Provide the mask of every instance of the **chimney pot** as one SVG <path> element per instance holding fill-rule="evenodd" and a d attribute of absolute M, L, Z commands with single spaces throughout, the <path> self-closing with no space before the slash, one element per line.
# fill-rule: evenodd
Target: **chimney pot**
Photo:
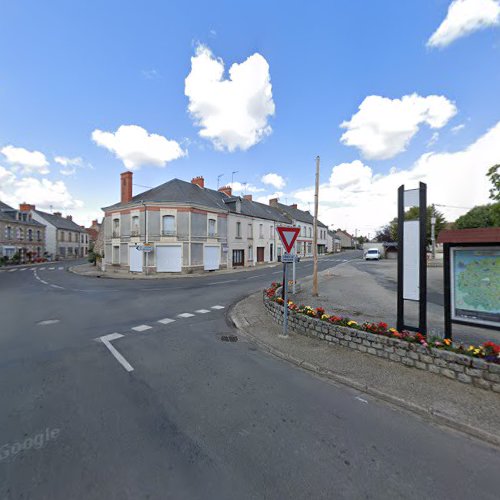
<path fill-rule="evenodd" d="M 289 206 L 292 208 L 295 209 L 299 208 L 297 206 L 297 204 L 293 204 Z"/>
<path fill-rule="evenodd" d="M 277 207 L 278 202 L 278 198 L 274 198 L 269 200 L 269 205 L 273 207 Z"/>
<path fill-rule="evenodd" d="M 67 220 L 72 221 L 72 216 L 71 215 L 67 215 L 66 218 Z"/>
<path fill-rule="evenodd" d="M 197 176 L 192 179 L 191 182 L 192 183 L 200 187 L 200 188 L 204 188 L 204 177 L 202 176 Z"/>
<path fill-rule="evenodd" d="M 132 197 L 132 184 L 133 174 L 130 170 L 125 172 L 121 173 L 121 203 L 127 203 L 131 201 Z"/>
<path fill-rule="evenodd" d="M 253 197 L 252 194 L 246 194 L 248 195 L 244 195 L 244 199 L 249 201 L 253 201 Z"/>
<path fill-rule="evenodd" d="M 96 220 L 93 220 L 91 226 L 97 226 L 98 224 L 97 218 Z"/>
<path fill-rule="evenodd" d="M 230 197 L 232 196 L 232 190 L 231 186 L 226 186 L 228 185 L 221 187 L 218 190 L 218 191 L 223 193 Z"/>
<path fill-rule="evenodd" d="M 55 212 L 52 214 L 58 217 L 61 217 L 62 215 L 62 213 L 60 212 Z"/>
<path fill-rule="evenodd" d="M 33 205 L 29 204 L 25 202 L 19 205 L 19 210 L 22 212 L 26 212 L 31 210 L 35 210 L 35 205 Z"/>

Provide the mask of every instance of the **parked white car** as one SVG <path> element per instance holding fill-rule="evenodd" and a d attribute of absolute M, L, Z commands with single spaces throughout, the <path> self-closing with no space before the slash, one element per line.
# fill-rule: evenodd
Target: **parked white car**
<path fill-rule="evenodd" d="M 381 254 L 379 250 L 380 249 L 374 248 L 370 248 L 372 249 L 368 249 L 365 254 L 365 260 L 378 260 L 381 258 Z"/>

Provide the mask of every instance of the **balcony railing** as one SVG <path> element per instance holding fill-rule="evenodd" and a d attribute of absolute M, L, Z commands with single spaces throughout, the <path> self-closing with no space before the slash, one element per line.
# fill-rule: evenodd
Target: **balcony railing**
<path fill-rule="evenodd" d="M 218 233 L 208 233 L 208 238 L 214 239 L 218 238 Z"/>
<path fill-rule="evenodd" d="M 119 238 L 120 236 L 120 231 L 118 230 L 113 230 L 112 235 L 113 238 Z"/>
<path fill-rule="evenodd" d="M 162 230 L 162 236 L 176 236 L 176 234 L 177 234 L 175 230 Z"/>
<path fill-rule="evenodd" d="M 134 237 L 139 237 L 140 235 L 140 231 L 137 229 L 133 229 L 131 232 L 131 236 Z"/>

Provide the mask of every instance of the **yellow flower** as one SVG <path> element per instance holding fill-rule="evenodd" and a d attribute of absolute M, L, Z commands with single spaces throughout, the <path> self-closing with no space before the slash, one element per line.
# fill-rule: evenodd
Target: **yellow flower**
<path fill-rule="evenodd" d="M 359 324 L 355 321 L 352 320 L 347 323 L 349 325 L 347 326 L 357 325 Z"/>

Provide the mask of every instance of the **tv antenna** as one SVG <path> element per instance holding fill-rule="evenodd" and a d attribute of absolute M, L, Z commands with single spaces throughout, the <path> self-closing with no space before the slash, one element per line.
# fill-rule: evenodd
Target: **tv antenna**
<path fill-rule="evenodd" d="M 217 189 L 219 189 L 220 185 L 220 180 L 223 176 L 225 174 L 219 174 L 217 177 Z"/>

